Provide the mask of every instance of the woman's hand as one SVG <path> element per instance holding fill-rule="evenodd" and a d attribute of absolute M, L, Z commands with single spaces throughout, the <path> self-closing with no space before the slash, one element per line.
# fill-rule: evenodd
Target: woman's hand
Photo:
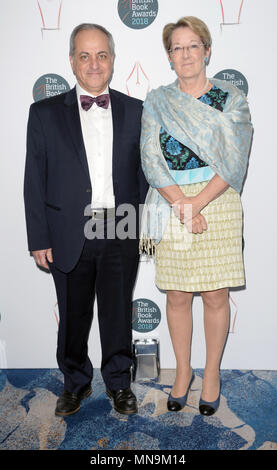
<path fill-rule="evenodd" d="M 174 211 L 175 215 L 179 218 L 180 222 L 186 224 L 189 232 L 200 233 L 207 229 L 207 224 L 204 216 L 200 213 L 202 209 L 226 191 L 229 186 L 217 173 L 207 184 L 195 197 L 186 197 L 180 188 L 177 184 L 161 188 L 157 188 L 160 193 L 171 205 Z"/>
<path fill-rule="evenodd" d="M 185 223 L 185 224 L 190 221 L 199 214 L 202 209 L 202 207 L 197 197 L 190 197 L 182 196 L 182 197 L 174 201 L 171 205 L 176 216 L 180 219 L 181 223 Z"/>
<path fill-rule="evenodd" d="M 176 216 L 179 218 L 180 222 L 185 224 L 189 232 L 196 233 L 203 233 L 204 230 L 207 230 L 207 223 L 204 216 L 200 212 L 202 208 L 200 201 L 197 197 L 189 197 L 183 196 L 173 202 L 172 206 L 173 210 Z"/>
<path fill-rule="evenodd" d="M 198 215 L 193 218 L 189 224 L 186 224 L 188 230 L 191 234 L 191 232 L 195 234 L 198 233 L 203 233 L 203 231 L 207 230 L 207 223 L 205 218 L 203 215 L 199 213 Z"/>

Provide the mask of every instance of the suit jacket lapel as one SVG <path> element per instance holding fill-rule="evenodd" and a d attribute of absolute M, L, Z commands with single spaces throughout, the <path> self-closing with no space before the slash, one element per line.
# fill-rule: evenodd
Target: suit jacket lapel
<path fill-rule="evenodd" d="M 114 188 L 114 192 L 116 195 L 116 185 L 118 184 L 120 176 L 120 158 L 122 154 L 122 147 L 124 144 L 123 137 L 124 115 L 124 105 L 120 99 L 112 89 L 109 89 L 110 93 L 111 105 L 112 109 L 113 129 L 113 160 L 112 169 Z"/>
<path fill-rule="evenodd" d="M 79 111 L 75 86 L 72 90 L 65 94 L 65 98 L 64 102 L 65 106 L 65 120 L 68 127 L 69 133 L 70 138 L 71 138 L 77 154 L 84 170 L 87 176 L 89 177 L 89 171 L 86 153 L 82 132 Z"/>

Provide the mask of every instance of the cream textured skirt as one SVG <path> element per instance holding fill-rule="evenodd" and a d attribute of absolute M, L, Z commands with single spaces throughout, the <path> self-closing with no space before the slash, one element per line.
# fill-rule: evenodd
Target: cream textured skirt
<path fill-rule="evenodd" d="M 161 242 L 156 245 L 156 254 L 155 258 L 156 268 L 156 277 L 155 281 L 158 288 L 165 290 L 176 290 L 190 292 L 210 291 L 222 288 L 243 286 L 245 281 L 242 251 L 242 209 L 240 195 L 230 186 L 224 193 L 205 207 L 201 212 L 206 219 L 208 228 L 201 234 L 189 233 L 185 225 L 180 222 L 173 212 L 164 232 Z M 179 187 L 188 196 L 195 196 L 207 185 L 208 181 Z"/>

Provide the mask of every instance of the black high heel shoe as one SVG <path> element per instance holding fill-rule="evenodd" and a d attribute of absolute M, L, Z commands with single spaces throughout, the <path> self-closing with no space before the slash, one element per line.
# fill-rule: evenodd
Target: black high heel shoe
<path fill-rule="evenodd" d="M 220 387 L 219 394 L 216 400 L 212 402 L 210 402 L 203 400 L 200 396 L 199 406 L 199 410 L 202 415 L 206 416 L 210 416 L 212 415 L 218 410 L 220 401 L 221 384 L 221 380 L 220 382 Z"/>
<path fill-rule="evenodd" d="M 219 406 L 220 398 L 220 393 L 218 397 L 214 402 L 208 402 L 204 400 L 200 397 L 199 406 L 199 410 L 202 415 L 206 416 L 210 416 L 214 414 L 217 410 Z"/>
<path fill-rule="evenodd" d="M 168 398 L 167 405 L 168 410 L 171 411 L 179 411 L 183 408 L 185 407 L 187 401 L 188 393 L 195 376 L 194 372 L 192 370 L 192 375 L 186 392 L 184 396 L 180 397 L 173 397 L 170 392 L 170 394 Z"/>

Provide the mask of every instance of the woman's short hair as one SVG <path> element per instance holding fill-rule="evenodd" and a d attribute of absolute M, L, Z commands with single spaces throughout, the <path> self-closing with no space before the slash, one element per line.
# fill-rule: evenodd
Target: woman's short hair
<path fill-rule="evenodd" d="M 69 55 L 73 57 L 75 50 L 75 39 L 78 33 L 84 30 L 98 30 L 102 32 L 108 37 L 110 54 L 113 56 L 115 55 L 115 46 L 113 38 L 111 34 L 108 30 L 102 26 L 97 24 L 87 23 L 82 23 L 74 28 L 71 34 L 70 39 Z"/>
<path fill-rule="evenodd" d="M 207 26 L 203 21 L 196 17 L 192 16 L 187 16 L 179 19 L 177 23 L 170 23 L 165 26 L 163 30 L 163 43 L 166 51 L 168 52 L 171 48 L 171 39 L 173 31 L 180 27 L 189 27 L 193 32 L 199 36 L 203 44 L 205 49 L 207 50 L 211 47 L 212 41 L 211 35 Z"/>

